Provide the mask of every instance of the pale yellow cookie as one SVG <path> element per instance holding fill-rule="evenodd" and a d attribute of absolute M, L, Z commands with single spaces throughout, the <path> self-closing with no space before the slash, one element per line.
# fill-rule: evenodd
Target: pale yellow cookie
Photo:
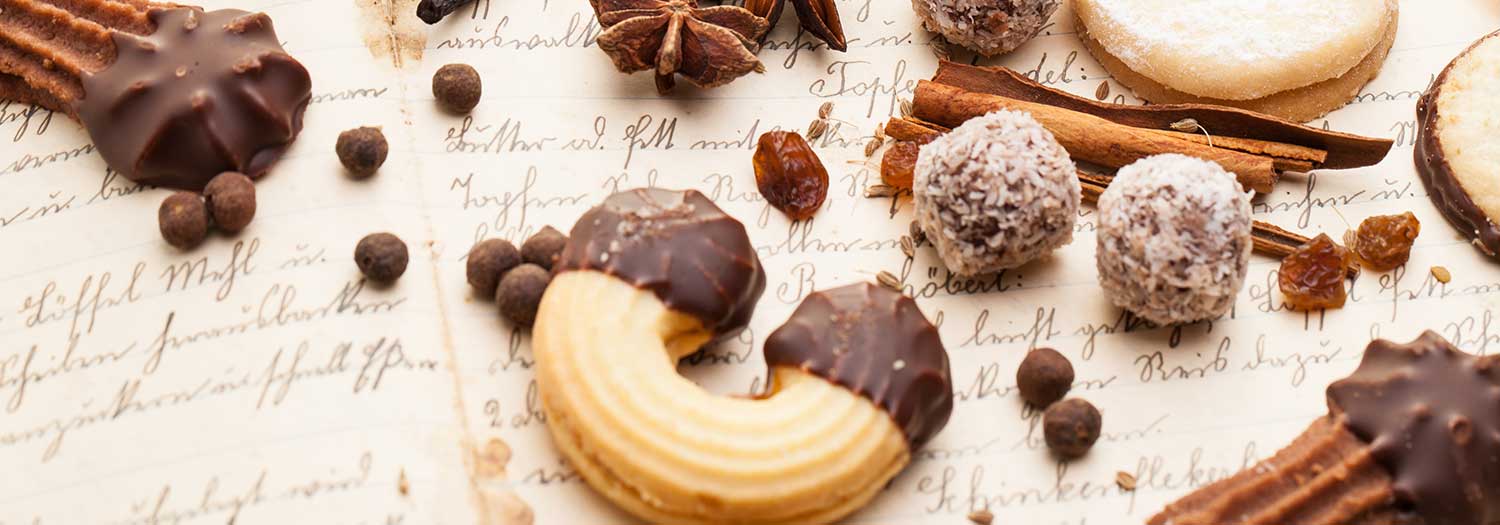
<path fill-rule="evenodd" d="M 1198 97 L 1235 101 L 1255 100 L 1345 76 L 1374 53 L 1396 26 L 1396 0 L 1073 0 L 1073 9 L 1081 27 L 1094 41 L 1094 46 L 1143 78 L 1182 93 Z"/>
<path fill-rule="evenodd" d="M 1095 58 L 1116 81 L 1134 91 L 1137 96 L 1157 104 L 1194 103 L 1235 107 L 1280 117 L 1296 122 L 1310 121 L 1342 107 L 1358 95 L 1361 89 L 1378 75 L 1395 40 L 1397 24 L 1393 23 L 1386 28 L 1386 33 L 1374 50 L 1344 75 L 1310 85 L 1251 100 L 1227 100 L 1195 96 L 1169 88 L 1131 69 L 1117 57 L 1112 55 L 1089 33 L 1080 30 L 1080 36 L 1085 46 Z"/>

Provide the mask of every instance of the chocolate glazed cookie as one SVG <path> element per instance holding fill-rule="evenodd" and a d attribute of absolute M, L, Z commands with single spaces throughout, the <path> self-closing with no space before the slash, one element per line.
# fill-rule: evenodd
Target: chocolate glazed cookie
<path fill-rule="evenodd" d="M 1495 99 L 1500 93 L 1500 79 L 1494 78 L 1492 72 L 1500 60 L 1500 32 L 1481 39 L 1461 54 L 1442 71 L 1417 105 L 1418 129 L 1415 153 L 1415 165 L 1432 201 L 1451 224 L 1467 237 L 1485 254 L 1495 258 L 1500 252 L 1500 230 L 1493 219 L 1500 214 L 1500 159 L 1485 153 L 1486 145 L 1500 133 L 1500 107 L 1496 106 Z"/>
<path fill-rule="evenodd" d="M 0 97 L 17 97 L 67 114 L 83 123 L 108 166 L 131 180 L 150 185 L 197 191 L 216 175 L 229 170 L 259 177 L 279 158 L 301 130 L 303 114 L 310 99 L 310 79 L 307 70 L 283 50 L 267 15 L 229 9 L 209 12 L 197 8 L 159 5 L 139 0 L 0 0 L 0 76 Z"/>
<path fill-rule="evenodd" d="M 830 523 L 870 502 L 910 461 L 914 450 L 932 438 L 948 421 L 953 404 L 949 361 L 937 333 L 910 298 L 866 283 L 811 294 L 784 325 L 766 337 L 768 391 L 738 398 L 713 395 L 677 373 L 676 363 L 710 342 L 745 329 L 766 280 L 746 230 L 699 192 L 641 189 L 616 194 L 583 216 L 573 229 L 541 304 L 533 332 L 538 387 L 554 442 L 591 487 L 631 514 L 651 523 Z"/>
<path fill-rule="evenodd" d="M 1415 525 L 1486 525 L 1500 519 L 1500 366 L 1492 356 L 1480 357 L 1460 351 L 1436 333 L 1426 332 L 1408 345 L 1381 340 L 1370 343 L 1356 372 L 1327 388 L 1329 414 L 1314 421 L 1304 433 L 1270 459 L 1232 477 L 1199 490 L 1171 504 L 1148 523 L 1155 525 L 1315 524 L 1328 525 L 1410 524 Z"/>

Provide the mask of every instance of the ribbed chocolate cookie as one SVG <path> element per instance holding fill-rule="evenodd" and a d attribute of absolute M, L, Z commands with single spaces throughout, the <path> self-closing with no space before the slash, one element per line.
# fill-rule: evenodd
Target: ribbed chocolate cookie
<path fill-rule="evenodd" d="M 303 114 L 310 99 L 310 80 L 307 70 L 283 50 L 267 15 L 229 9 L 207 12 L 195 7 L 158 5 L 142 0 L 0 0 L 0 94 L 39 104 L 80 119 L 108 166 L 131 180 L 145 184 L 198 191 L 217 174 L 231 170 L 258 178 L 278 159 L 301 130 Z"/>

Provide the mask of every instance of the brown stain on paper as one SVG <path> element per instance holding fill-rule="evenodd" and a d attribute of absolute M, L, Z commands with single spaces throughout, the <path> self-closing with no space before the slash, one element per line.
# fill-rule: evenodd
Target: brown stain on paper
<path fill-rule="evenodd" d="M 506 468 L 511 457 L 511 448 L 498 438 L 491 438 L 482 449 L 474 453 L 474 477 L 478 481 L 503 481 L 506 476 Z M 531 524 L 534 520 L 534 516 L 529 506 L 511 491 L 491 491 L 485 499 L 485 512 L 490 518 L 497 519 L 500 523 Z"/>
<path fill-rule="evenodd" d="M 415 12 L 419 0 L 354 0 L 360 14 L 359 24 L 364 42 L 374 58 L 389 59 L 394 67 L 402 68 L 409 62 L 418 62 L 422 57 L 427 39 L 428 27 L 416 17 Z"/>

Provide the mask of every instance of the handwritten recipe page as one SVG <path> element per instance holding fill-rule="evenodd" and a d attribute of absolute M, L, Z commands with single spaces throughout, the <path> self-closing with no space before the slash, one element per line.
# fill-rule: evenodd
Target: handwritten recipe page
<path fill-rule="evenodd" d="M 876 500 L 847 523 L 960 523 L 971 510 L 989 508 L 1000 524 L 1140 523 L 1170 500 L 1268 457 L 1325 410 L 1323 388 L 1354 368 L 1366 343 L 1376 336 L 1405 341 L 1430 328 L 1476 354 L 1500 344 L 1500 272 L 1445 223 L 1430 203 L 1411 165 L 1416 99 L 1453 55 L 1500 25 L 1500 5 L 1476 0 L 1403 0 L 1399 36 L 1383 71 L 1353 104 L 1311 125 L 1396 140 L 1390 156 L 1373 168 L 1290 177 L 1254 204 L 1255 218 L 1308 234 L 1341 233 L 1367 216 L 1413 211 L 1425 226 L 1406 268 L 1360 276 L 1344 309 L 1314 313 L 1289 312 L 1275 287 L 1277 261 L 1257 255 L 1232 315 L 1216 321 L 1156 330 L 1132 320 L 1105 299 L 1096 281 L 1092 208 L 1083 208 L 1074 242 L 1047 260 L 985 278 L 956 278 L 925 248 L 909 259 L 898 244 L 912 218 L 909 197 L 866 198 L 880 175 L 865 145 L 938 64 L 934 48 L 905 0 L 840 0 L 850 51 L 838 54 L 783 20 L 759 55 L 767 71 L 710 91 L 682 84 L 672 97 L 658 97 L 650 74 L 620 75 L 594 43 L 601 30 L 584 0 L 480 0 L 430 28 L 415 19 L 411 0 L 214 0 L 208 4 L 270 13 L 287 49 L 312 71 L 314 96 L 301 138 L 258 187 L 260 211 L 248 230 L 182 253 L 161 241 L 155 212 L 167 191 L 138 186 L 107 171 L 81 127 L 64 116 L 16 102 L 0 106 L 0 524 L 253 523 L 397 524 L 635 523 L 590 490 L 553 449 L 537 395 L 527 332 L 501 321 L 492 302 L 474 297 L 464 278 L 465 253 L 476 241 L 496 236 L 519 242 L 548 224 L 566 232 L 581 213 L 615 190 L 648 185 L 698 189 L 746 224 L 770 279 L 749 331 L 684 362 L 682 372 L 716 393 L 745 394 L 764 387 L 760 342 L 808 293 L 892 272 L 938 326 L 951 358 L 957 404 L 950 424 Z M 1104 437 L 1085 458 L 1063 463 L 1046 453 L 1038 422 L 1015 393 L 1013 372 L 1027 349 L 1045 346 L 1061 350 L 1079 371 L 1075 391 L 1104 413 Z M 830 128 L 813 144 L 832 175 L 828 203 L 810 222 L 792 223 L 761 199 L 749 160 L 758 135 L 774 129 L 804 130 L 825 102 L 833 102 Z M 978 63 L 1009 66 L 1051 87 L 1122 103 L 1139 103 L 1083 52 L 1065 6 L 1041 36 L 1008 56 Z M 405 277 L 390 287 L 364 283 L 350 257 L 357 240 L 379 230 L 398 234 L 414 254 Z M 346 176 L 333 151 L 338 132 L 362 125 L 381 126 L 392 148 L 382 173 L 366 181 Z M 430 92 L 433 71 L 454 61 L 472 64 L 484 78 L 484 99 L 469 117 L 438 111 Z M 1132 492 L 1115 484 L 1122 470 L 1138 480 Z M 1452 280 L 1440 284 L 1427 270 L 1441 264 Z"/>

